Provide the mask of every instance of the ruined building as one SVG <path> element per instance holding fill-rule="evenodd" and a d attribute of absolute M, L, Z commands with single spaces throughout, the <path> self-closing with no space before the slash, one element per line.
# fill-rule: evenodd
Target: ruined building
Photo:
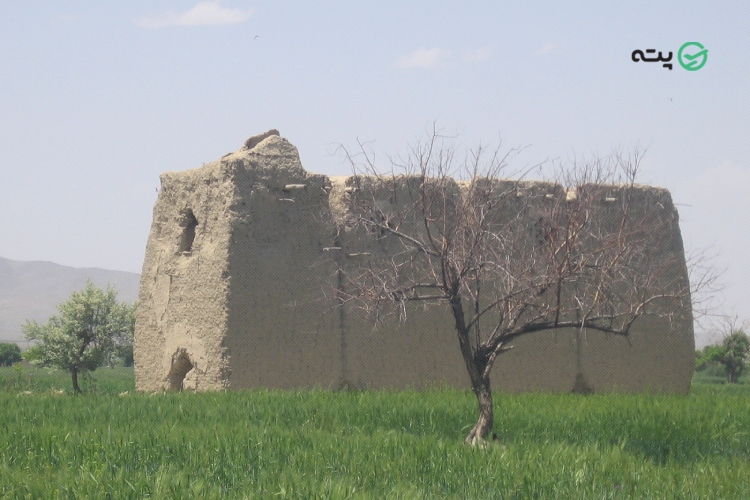
<path fill-rule="evenodd" d="M 144 262 L 135 337 L 135 372 L 138 391 L 191 389 L 200 391 L 257 387 L 288 388 L 337 387 L 390 388 L 441 386 L 470 387 L 453 328 L 453 320 L 447 307 L 413 308 L 405 324 L 392 323 L 374 329 L 367 319 L 331 300 L 331 291 L 337 289 L 336 274 L 329 261 L 332 247 L 337 247 L 342 260 L 372 251 L 365 242 L 334 241 L 338 230 L 322 215 L 325 208 L 346 198 L 348 178 L 332 178 L 304 171 L 296 148 L 274 130 L 248 140 L 242 148 L 198 169 L 163 174 Z M 515 348 L 498 359 L 492 374 L 494 388 L 501 391 L 642 390 L 687 392 L 693 371 L 694 347 L 691 312 L 683 309 L 672 323 L 656 318 L 642 318 L 629 338 L 568 330 L 544 331 L 515 340 Z M 681 238 L 674 207 L 667 191 L 647 188 L 656 193 L 665 213 L 676 220 L 667 239 L 675 255 L 673 272 L 687 279 Z"/>

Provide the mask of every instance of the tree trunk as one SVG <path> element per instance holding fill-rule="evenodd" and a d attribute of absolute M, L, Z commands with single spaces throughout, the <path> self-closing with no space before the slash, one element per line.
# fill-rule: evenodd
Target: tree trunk
<path fill-rule="evenodd" d="M 78 381 L 78 369 L 74 367 L 74 368 L 71 369 L 72 379 L 73 388 L 75 393 L 80 393 L 82 392 L 79 386 Z"/>
<path fill-rule="evenodd" d="M 466 444 L 477 445 L 483 445 L 492 429 L 494 421 L 493 403 L 489 377 L 489 370 L 484 371 L 488 361 L 483 356 L 479 356 L 471 346 L 470 333 L 466 327 L 461 298 L 456 292 L 458 287 L 453 288 L 454 294 L 449 301 L 454 315 L 456 329 L 462 354 L 471 382 L 473 391 L 477 397 L 479 409 L 479 419 L 465 440 Z"/>
<path fill-rule="evenodd" d="M 494 419 L 494 415 L 493 402 L 489 380 L 480 380 L 478 385 L 473 384 L 473 388 L 478 400 L 479 417 L 477 422 L 468 435 L 465 440 L 466 444 L 479 445 L 484 444 L 493 427 Z"/>

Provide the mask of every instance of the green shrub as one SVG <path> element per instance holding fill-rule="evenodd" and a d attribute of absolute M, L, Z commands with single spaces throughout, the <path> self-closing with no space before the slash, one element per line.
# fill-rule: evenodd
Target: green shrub
<path fill-rule="evenodd" d="M 22 360 L 21 351 L 17 344 L 13 343 L 0 343 L 0 366 L 10 366 Z"/>
<path fill-rule="evenodd" d="M 80 393 L 79 375 L 85 379 L 111 356 L 119 346 L 132 344 L 135 318 L 135 306 L 117 302 L 116 291 L 110 287 L 105 290 L 98 288 L 89 281 L 83 290 L 73 292 L 68 300 L 58 306 L 59 315 L 51 317 L 46 324 L 40 324 L 35 321 L 28 321 L 21 327 L 28 340 L 37 341 L 42 365 L 70 371 L 74 391 Z"/>
<path fill-rule="evenodd" d="M 737 383 L 746 368 L 748 356 L 750 353 L 750 337 L 742 330 L 733 330 L 730 334 L 725 337 L 720 345 L 710 345 L 701 350 L 696 351 L 696 371 L 708 371 L 713 374 L 720 370 L 724 373 L 729 383 Z"/>

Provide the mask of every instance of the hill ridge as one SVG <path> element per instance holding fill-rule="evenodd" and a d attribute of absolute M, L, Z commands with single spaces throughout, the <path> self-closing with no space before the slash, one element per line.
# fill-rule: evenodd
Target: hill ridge
<path fill-rule="evenodd" d="M 50 261 L 19 261 L 0 257 L 0 342 L 17 342 L 23 346 L 25 342 L 20 326 L 26 319 L 44 322 L 51 316 L 57 313 L 57 305 L 68 298 L 72 292 L 83 288 L 89 278 L 96 286 L 105 287 L 110 283 L 118 292 L 118 299 L 130 302 L 137 300 L 139 287 L 140 275 L 136 273 L 92 267 L 82 268 L 67 266 Z"/>

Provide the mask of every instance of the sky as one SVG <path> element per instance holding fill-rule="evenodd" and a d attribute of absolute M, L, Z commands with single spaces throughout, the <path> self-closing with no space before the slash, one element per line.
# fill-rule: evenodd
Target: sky
<path fill-rule="evenodd" d="M 750 320 L 750 296 L 744 291 L 750 280 L 750 213 L 746 196 L 750 186 L 750 3 L 746 2 L 539 2 L 392 2 L 303 2 L 251 0 L 114 2 L 29 0 L 3 3 L 0 28 L 0 256 L 16 260 L 44 260 L 77 267 L 93 267 L 140 272 L 161 172 L 196 168 L 240 147 L 247 137 L 275 127 L 296 146 L 307 171 L 340 176 L 350 171 L 337 146 L 355 147 L 358 141 L 370 141 L 378 162 L 405 150 L 435 124 L 461 146 L 496 145 L 525 148 L 512 166 L 606 156 L 617 150 L 646 149 L 639 181 L 668 188 L 678 208 L 687 252 L 705 251 L 711 265 L 723 272 L 724 290 L 717 298 L 715 311 L 741 321 Z M 708 50 L 703 68 L 689 72 L 678 63 L 678 50 L 686 42 L 698 42 Z M 634 50 L 673 53 L 671 71 L 660 62 L 633 61 Z M 718 337 L 707 330 L 698 335 L 699 346 Z"/>

